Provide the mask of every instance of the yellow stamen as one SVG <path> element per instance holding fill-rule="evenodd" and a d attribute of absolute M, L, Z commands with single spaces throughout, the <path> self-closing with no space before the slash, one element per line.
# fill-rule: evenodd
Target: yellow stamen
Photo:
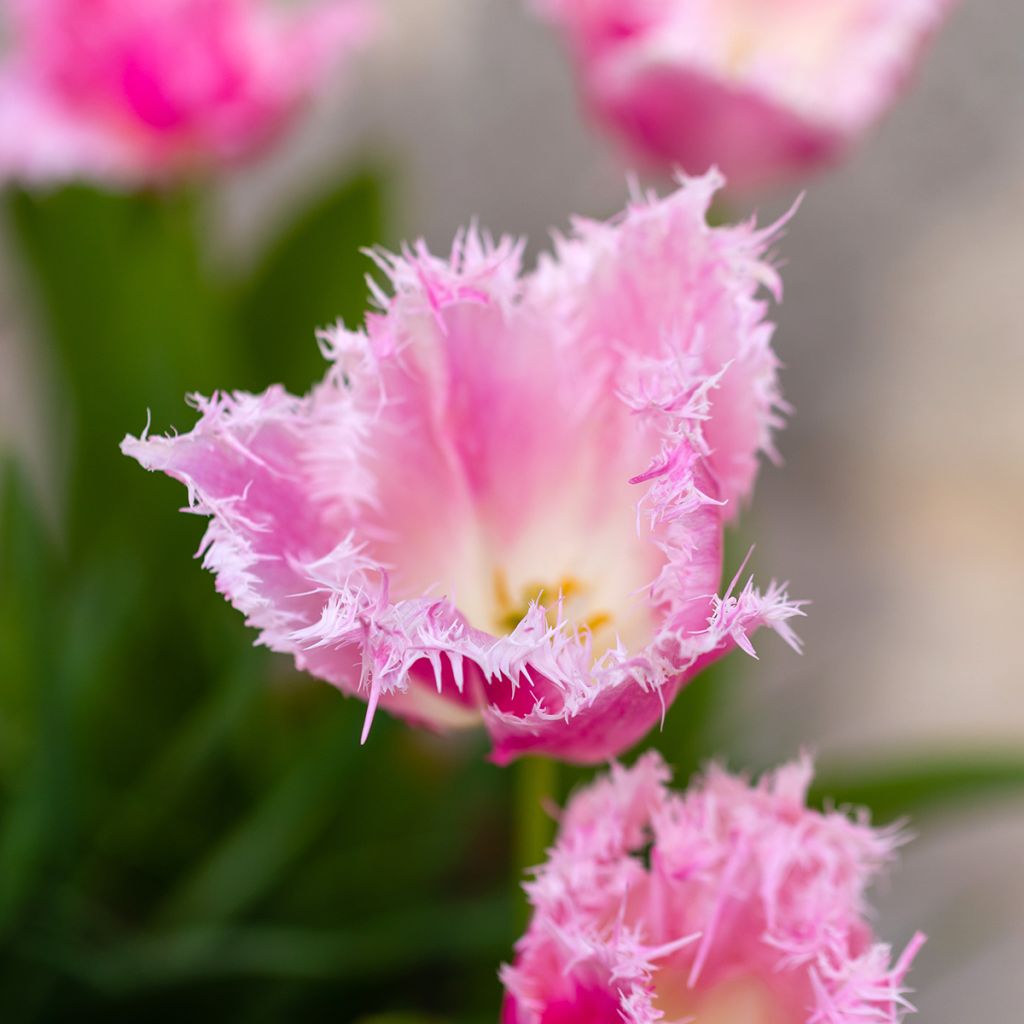
<path fill-rule="evenodd" d="M 508 585 L 507 577 L 503 569 L 499 568 L 495 568 L 493 572 L 492 581 L 496 603 L 500 611 L 506 611 L 512 607 L 512 600 Z"/>
<path fill-rule="evenodd" d="M 506 633 L 514 631 L 529 612 L 532 605 L 537 604 L 544 608 L 548 624 L 553 628 L 558 625 L 560 611 L 570 604 L 576 604 L 585 594 L 588 588 L 578 579 L 572 576 L 562 577 L 557 586 L 553 587 L 537 582 L 531 582 L 519 588 L 517 601 L 513 596 L 505 571 L 501 568 L 495 568 L 492 576 L 495 610 L 494 622 L 499 631 Z M 577 628 L 577 632 L 588 631 L 592 634 L 611 623 L 611 615 L 602 611 L 590 614 Z M 557 600 L 545 602 L 545 594 L 558 594 Z"/>
<path fill-rule="evenodd" d="M 725 63 L 728 70 L 734 74 L 738 74 L 754 53 L 756 45 L 756 36 L 748 30 L 738 29 L 730 43 Z"/>

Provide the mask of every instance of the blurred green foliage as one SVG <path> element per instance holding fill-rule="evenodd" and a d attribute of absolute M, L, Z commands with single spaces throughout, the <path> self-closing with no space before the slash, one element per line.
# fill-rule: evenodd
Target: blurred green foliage
<path fill-rule="evenodd" d="M 498 769 L 486 762 L 482 736 L 441 741 L 379 716 L 367 748 L 357 746 L 363 707 L 296 673 L 288 661 L 252 647 L 252 636 L 188 555 L 198 547 L 204 523 L 173 511 L 185 501 L 180 485 L 145 473 L 117 451 L 122 435 L 142 429 L 149 408 L 154 431 L 190 425 L 185 392 L 284 383 L 302 392 L 323 369 L 311 330 L 338 317 L 357 324 L 366 303 L 360 247 L 385 239 L 383 184 L 367 173 L 320 200 L 260 257 L 245 280 L 219 280 L 206 263 L 198 198 L 191 194 L 114 196 L 77 188 L 42 195 L 8 194 L 8 219 L 29 273 L 40 341 L 48 344 L 60 409 L 61 517 L 51 529 L 18 465 L 6 462 L 0 482 L 0 1001 L 3 1021 L 368 1019 L 385 1024 L 496 1020 L 500 997 L 496 966 L 510 955 L 524 908 L 516 887 L 523 864 L 537 857 L 550 831 L 536 821 L 516 838 L 512 821 L 546 792 L 559 799 L 592 773 L 578 769 Z M 651 743 L 665 751 L 680 780 L 722 748 L 715 712 L 734 687 L 726 660 L 689 687 Z M 987 774 L 916 771 L 903 779 L 829 779 L 837 796 L 876 801 L 887 817 L 915 810 L 952 785 L 963 795 L 1022 782 L 1020 765 L 998 765 Z"/>
<path fill-rule="evenodd" d="M 357 249 L 382 239 L 382 186 L 367 174 L 338 188 L 268 250 L 247 280 L 219 281 L 206 264 L 197 197 L 188 194 L 112 196 L 76 187 L 46 195 L 11 194 L 7 214 L 30 272 L 40 337 L 48 343 L 60 403 L 64 500 L 58 529 L 51 534 L 17 465 L 4 468 L 0 570 L 0 763 L 3 809 L 0 825 L 0 1002 L 5 1020 L 198 1018 L 261 1020 L 313 1013 L 350 1020 L 374 1011 L 476 1006 L 485 1016 L 498 997 L 494 968 L 511 941 L 506 775 L 482 763 L 483 744 L 451 751 L 381 720 L 366 751 L 357 746 L 362 709 L 327 687 L 296 676 L 289 662 L 252 648 L 252 636 L 188 556 L 198 547 L 203 522 L 174 512 L 185 500 L 181 486 L 143 472 L 117 451 L 124 432 L 141 430 L 150 409 L 154 430 L 189 425 L 184 393 L 284 381 L 303 391 L 321 370 L 312 328 L 341 316 L 356 323 L 363 313 L 366 262 Z M 475 984 L 461 978 L 466 962 L 477 964 Z M 393 983 L 402 970 L 412 980 L 406 989 Z"/>

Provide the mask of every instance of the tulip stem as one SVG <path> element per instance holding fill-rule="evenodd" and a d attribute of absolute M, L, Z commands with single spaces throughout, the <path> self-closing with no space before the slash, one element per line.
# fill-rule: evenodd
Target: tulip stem
<path fill-rule="evenodd" d="M 554 832 L 554 820 L 550 813 L 557 801 L 557 765 L 554 760 L 544 757 L 525 757 L 516 765 L 515 782 L 515 803 L 516 843 L 515 883 L 517 890 L 525 879 L 526 871 L 542 863 Z M 522 904 L 524 917 L 526 913 L 525 904 Z"/>

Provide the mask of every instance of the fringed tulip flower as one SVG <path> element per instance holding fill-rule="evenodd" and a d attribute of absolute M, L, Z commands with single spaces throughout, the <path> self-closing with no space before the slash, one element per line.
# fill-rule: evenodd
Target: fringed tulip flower
<path fill-rule="evenodd" d="M 835 161 L 889 106 L 909 76 L 924 42 L 938 25 L 953 0 L 535 0 L 542 12 L 563 29 L 578 70 L 585 100 L 596 116 L 627 142 L 635 155 L 655 165 L 680 167 L 694 174 L 719 165 L 734 188 L 750 188 L 803 173 L 816 166 Z"/>
<path fill-rule="evenodd" d="M 804 806 L 812 771 L 807 759 L 788 765 L 753 786 L 716 768 L 681 795 L 668 790 L 669 771 L 653 751 L 627 770 L 619 766 L 570 801 L 548 860 L 525 887 L 533 908 L 532 922 L 517 946 L 514 964 L 501 972 L 506 994 L 501 1024 L 675 1024 L 897 1024 L 909 1007 L 902 982 L 923 937 L 916 934 L 899 957 L 875 940 L 866 918 L 865 891 L 902 839 L 896 831 L 871 829 L 864 814 L 817 813 Z"/>
<path fill-rule="evenodd" d="M 777 229 L 709 228 L 704 217 L 719 179 L 712 176 L 686 183 L 669 198 L 639 197 L 612 223 L 579 222 L 532 274 L 522 273 L 520 242 L 461 233 L 446 260 L 418 244 L 399 255 L 375 254 L 391 290 L 371 283 L 378 308 L 360 332 L 326 329 L 320 343 L 331 364 L 324 380 L 302 399 L 274 387 L 260 395 L 236 394 L 197 400 L 202 419 L 185 437 L 125 439 L 125 452 L 187 484 L 192 510 L 213 517 L 201 550 L 221 589 L 273 650 L 291 653 L 300 667 L 368 701 L 367 729 L 376 707 L 439 729 L 482 722 L 491 733 L 497 762 L 533 751 L 581 762 L 599 761 L 627 748 L 654 725 L 688 679 L 735 645 L 752 653 L 748 634 L 766 624 L 796 646 L 787 622 L 798 610 L 779 587 L 720 586 L 723 525 L 752 490 L 759 450 L 769 452 L 780 403 L 762 288 L 778 290 L 778 280 L 763 256 Z"/>
<path fill-rule="evenodd" d="M 371 26 L 371 11 L 365 0 L 317 0 L 290 10 L 272 0 L 6 0 L 8 51 L 0 69 L 0 178 L 43 184 L 81 177 L 115 185 L 145 183 L 249 157 L 274 139 L 334 66 L 363 40 Z"/>

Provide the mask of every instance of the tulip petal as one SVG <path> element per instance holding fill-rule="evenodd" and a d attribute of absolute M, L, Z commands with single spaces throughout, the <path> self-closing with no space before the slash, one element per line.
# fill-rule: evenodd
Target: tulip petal
<path fill-rule="evenodd" d="M 752 654 L 750 633 L 766 625 L 797 646 L 788 622 L 801 608 L 774 585 L 763 595 L 750 584 L 719 597 L 724 526 L 752 485 L 759 452 L 769 451 L 781 404 L 762 288 L 778 289 L 774 272 L 763 258 L 778 229 L 708 229 L 704 216 L 719 178 L 686 181 L 667 199 L 638 195 L 622 216 L 606 225 L 580 221 L 532 275 L 522 272 L 522 243 L 469 231 L 458 236 L 448 259 L 435 258 L 422 244 L 374 256 L 387 281 L 372 283 L 376 306 L 361 332 L 334 326 L 319 335 L 330 365 L 324 380 L 302 399 L 273 387 L 261 396 L 233 395 L 198 401 L 202 420 L 187 436 L 125 439 L 124 452 L 188 485 L 192 510 L 212 517 L 203 555 L 223 591 L 273 649 L 292 653 L 298 665 L 368 702 L 364 739 L 379 708 L 440 730 L 483 722 L 500 763 L 532 751 L 581 762 L 600 761 L 628 747 L 660 721 L 677 693 L 702 667 L 736 646 Z"/>

